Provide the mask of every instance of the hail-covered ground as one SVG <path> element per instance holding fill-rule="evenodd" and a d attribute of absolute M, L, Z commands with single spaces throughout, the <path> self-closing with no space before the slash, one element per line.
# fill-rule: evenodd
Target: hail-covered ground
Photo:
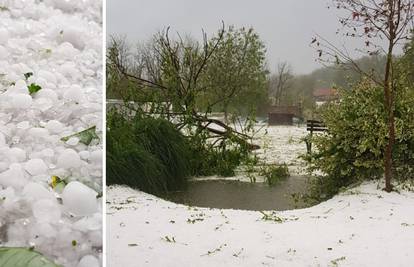
<path fill-rule="evenodd" d="M 164 267 L 187 266 L 334 266 L 412 266 L 414 259 L 412 248 L 414 241 L 414 192 L 400 188 L 400 192 L 386 193 L 381 190 L 381 185 L 372 182 L 366 183 L 342 193 L 327 201 L 310 208 L 286 211 L 255 211 L 201 208 L 176 204 L 145 193 L 121 186 L 112 186 L 107 189 L 107 262 L 109 267 L 160 266 Z M 287 163 L 292 171 L 303 169 L 303 163 L 296 157 L 306 151 L 306 145 L 299 140 L 306 135 L 306 129 L 301 127 L 268 127 L 268 146 L 263 148 L 264 159 Z"/>
<path fill-rule="evenodd" d="M 0 246 L 13 247 L 30 247 L 62 266 L 96 267 L 101 265 L 102 255 L 102 205 L 100 196 L 102 185 L 102 38 L 102 0 L 69 1 L 63 0 L 0 0 Z"/>

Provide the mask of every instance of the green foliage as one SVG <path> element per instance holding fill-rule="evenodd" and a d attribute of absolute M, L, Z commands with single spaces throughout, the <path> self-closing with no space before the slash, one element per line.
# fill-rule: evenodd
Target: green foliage
<path fill-rule="evenodd" d="M 276 185 L 279 181 L 286 178 L 290 176 L 289 169 L 288 171 L 288 166 L 285 164 L 280 164 L 282 165 L 276 164 L 272 164 L 268 165 L 264 165 L 260 170 L 259 173 L 260 175 L 265 177 L 266 181 L 270 187 L 271 186 Z"/>
<path fill-rule="evenodd" d="M 350 90 L 342 90 L 340 102 L 328 104 L 322 108 L 321 115 L 330 133 L 321 135 L 314 135 L 313 140 L 314 147 L 313 154 L 305 157 L 310 164 L 310 170 L 324 173 L 312 180 L 312 193 L 311 198 L 321 200 L 328 198 L 337 193 L 339 189 L 364 180 L 381 178 L 383 174 L 384 153 L 387 142 L 388 130 L 386 120 L 386 113 L 383 103 L 384 96 L 382 87 L 377 86 L 367 81 L 363 81 Z M 403 84 L 397 84 L 395 115 L 396 119 L 396 142 L 393 153 L 394 172 L 397 179 L 414 178 L 414 152 L 414 98 L 411 90 Z"/>
<path fill-rule="evenodd" d="M 32 249 L 20 248 L 0 247 L 0 266 L 5 267 L 61 267 L 55 264 L 51 261 L 47 259 L 41 254 L 37 252 Z"/>
<path fill-rule="evenodd" d="M 203 140 L 200 139 L 191 141 L 191 155 L 190 159 L 191 173 L 194 176 L 205 176 L 218 175 L 224 177 L 230 177 L 235 175 L 235 171 L 238 166 L 248 159 L 250 154 L 246 148 L 242 146 L 230 146 L 226 148 L 224 143 L 221 147 L 211 147 L 206 144 L 205 145 Z"/>
<path fill-rule="evenodd" d="M 79 142 L 84 143 L 82 144 L 88 145 L 95 139 L 99 140 L 99 136 L 96 133 L 96 126 L 93 126 L 89 128 L 71 135 L 60 138 L 62 139 L 60 140 L 65 142 L 68 141 L 71 137 L 75 137 L 79 138 Z"/>
<path fill-rule="evenodd" d="M 226 113 L 249 114 L 252 109 L 257 110 L 267 102 L 267 86 L 266 77 L 268 73 L 265 63 L 265 57 L 266 49 L 258 34 L 252 28 L 246 29 L 245 27 L 237 29 L 232 25 L 225 31 L 223 39 L 218 45 L 216 50 L 208 63 L 205 73 L 202 78 L 202 83 L 207 89 L 205 93 L 199 101 L 208 107 L 213 103 L 218 103 L 212 106 L 214 111 L 222 111 Z M 210 43 L 217 41 L 217 37 L 211 40 Z"/>
<path fill-rule="evenodd" d="M 27 81 L 32 75 L 33 77 L 33 72 L 28 72 L 24 74 L 24 76 L 26 80 Z"/>
<path fill-rule="evenodd" d="M 107 184 L 125 184 L 142 190 L 149 193 L 160 194 L 172 190 L 176 190 L 185 186 L 187 178 L 190 172 L 189 162 L 190 150 L 188 145 L 183 135 L 169 122 L 165 120 L 146 117 L 136 116 L 130 121 L 126 120 L 122 114 L 112 110 L 107 114 Z"/>
<path fill-rule="evenodd" d="M 28 86 L 27 87 L 30 95 L 31 95 L 41 90 L 42 88 L 42 87 L 34 83 L 32 83 Z"/>

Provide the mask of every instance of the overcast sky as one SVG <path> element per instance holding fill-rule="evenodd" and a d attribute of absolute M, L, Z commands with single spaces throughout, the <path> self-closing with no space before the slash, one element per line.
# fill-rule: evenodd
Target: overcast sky
<path fill-rule="evenodd" d="M 131 42 L 146 41 L 157 31 L 171 25 L 171 30 L 182 33 L 188 33 L 197 38 L 201 38 L 201 29 L 205 30 L 210 36 L 220 28 L 222 19 L 227 26 L 232 24 L 237 27 L 252 26 L 259 34 L 267 49 L 267 58 L 270 69 L 274 70 L 278 61 L 289 61 L 295 73 L 300 74 L 307 73 L 321 66 L 319 63 L 315 62 L 316 54 L 314 50 L 309 47 L 310 41 L 316 32 L 330 40 L 335 40 L 339 37 L 335 34 L 338 25 L 336 12 L 326 8 L 329 0 L 107 0 L 107 34 L 126 35 Z"/>

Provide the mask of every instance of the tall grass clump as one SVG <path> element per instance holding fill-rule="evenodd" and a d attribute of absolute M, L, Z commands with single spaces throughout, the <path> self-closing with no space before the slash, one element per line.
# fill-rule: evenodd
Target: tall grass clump
<path fill-rule="evenodd" d="M 114 110 L 110 110 L 107 116 L 107 184 L 124 184 L 141 190 L 149 193 L 160 194 L 185 187 L 187 178 L 190 173 L 189 159 L 190 155 L 190 150 L 187 142 L 184 136 L 176 129 L 172 123 L 160 118 L 145 117 L 138 115 L 128 120 L 122 115 Z"/>

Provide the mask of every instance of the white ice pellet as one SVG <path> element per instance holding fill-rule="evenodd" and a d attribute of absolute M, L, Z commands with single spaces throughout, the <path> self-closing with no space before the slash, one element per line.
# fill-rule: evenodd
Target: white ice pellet
<path fill-rule="evenodd" d="M 9 54 L 7 50 L 4 46 L 0 45 L 0 60 L 7 59 L 7 58 Z"/>
<path fill-rule="evenodd" d="M 44 185 L 38 184 L 40 183 L 31 182 L 26 185 L 25 186 L 23 190 L 23 195 L 30 199 L 34 200 L 47 199 L 52 199 L 52 201 L 54 197 L 52 193 L 45 188 Z"/>
<path fill-rule="evenodd" d="M 0 148 L 6 145 L 6 140 L 4 134 L 0 132 Z"/>
<path fill-rule="evenodd" d="M 60 154 L 57 160 L 57 166 L 63 168 L 77 168 L 81 166 L 81 161 L 80 157 L 76 151 L 72 149 L 66 149 Z"/>
<path fill-rule="evenodd" d="M 19 94 L 12 95 L 12 101 L 11 103 L 13 108 L 18 109 L 29 109 L 32 103 L 32 98 L 31 96 L 26 94 L 18 93 Z"/>
<path fill-rule="evenodd" d="M 51 120 L 46 123 L 45 128 L 49 130 L 52 133 L 56 134 L 62 132 L 64 128 L 64 125 L 60 122 L 56 120 Z"/>
<path fill-rule="evenodd" d="M 14 163 L 9 166 L 9 169 L 1 173 L 0 174 L 0 185 L 5 186 L 3 187 L 8 187 L 10 186 L 16 189 L 22 188 L 26 183 L 26 179 L 24 173 L 24 172 L 20 164 Z"/>
<path fill-rule="evenodd" d="M 90 153 L 90 158 L 88 159 L 94 163 L 99 164 L 103 163 L 102 162 L 102 152 L 100 150 L 96 150 Z"/>
<path fill-rule="evenodd" d="M 67 42 L 71 43 L 74 47 L 80 50 L 83 50 L 85 46 L 85 43 L 81 36 L 82 36 L 81 31 L 81 29 L 72 27 L 71 27 L 63 30 L 61 38 L 62 38 L 63 42 Z"/>
<path fill-rule="evenodd" d="M 87 255 L 83 257 L 82 258 L 77 266 L 78 267 L 100 267 L 99 262 L 97 258 L 91 255 Z"/>
<path fill-rule="evenodd" d="M 37 221 L 42 222 L 57 222 L 61 217 L 61 211 L 59 206 L 55 200 L 47 199 L 43 199 L 36 201 L 33 205 L 33 214 Z"/>
<path fill-rule="evenodd" d="M 7 29 L 5 28 L 0 28 L 0 44 L 7 44 L 7 43 L 9 39 L 9 33 Z"/>
<path fill-rule="evenodd" d="M 35 97 L 38 98 L 45 98 L 49 99 L 53 102 L 57 101 L 58 100 L 58 96 L 56 92 L 50 89 L 43 89 L 37 92 Z"/>
<path fill-rule="evenodd" d="M 65 92 L 63 96 L 64 99 L 69 101 L 80 102 L 83 98 L 84 96 L 82 90 L 79 86 L 74 86 L 65 91 Z"/>
<path fill-rule="evenodd" d="M 63 204 L 66 209 L 71 213 L 77 216 L 83 216 L 90 215 L 96 212 L 98 208 L 98 201 L 96 197 L 97 193 L 92 189 L 77 181 L 73 181 L 66 185 L 63 191 L 62 196 Z"/>
<path fill-rule="evenodd" d="M 66 144 L 72 146 L 76 146 L 79 142 L 79 138 L 75 137 L 71 137 L 67 142 L 66 140 Z"/>
<path fill-rule="evenodd" d="M 14 147 L 10 149 L 7 154 L 9 161 L 14 162 L 21 162 L 25 160 L 27 156 L 26 151 L 23 150 L 23 149 L 16 147 Z"/>
<path fill-rule="evenodd" d="M 33 176 L 42 174 L 46 173 L 48 168 L 47 166 L 42 159 L 32 159 L 25 163 L 24 167 L 27 172 Z"/>

